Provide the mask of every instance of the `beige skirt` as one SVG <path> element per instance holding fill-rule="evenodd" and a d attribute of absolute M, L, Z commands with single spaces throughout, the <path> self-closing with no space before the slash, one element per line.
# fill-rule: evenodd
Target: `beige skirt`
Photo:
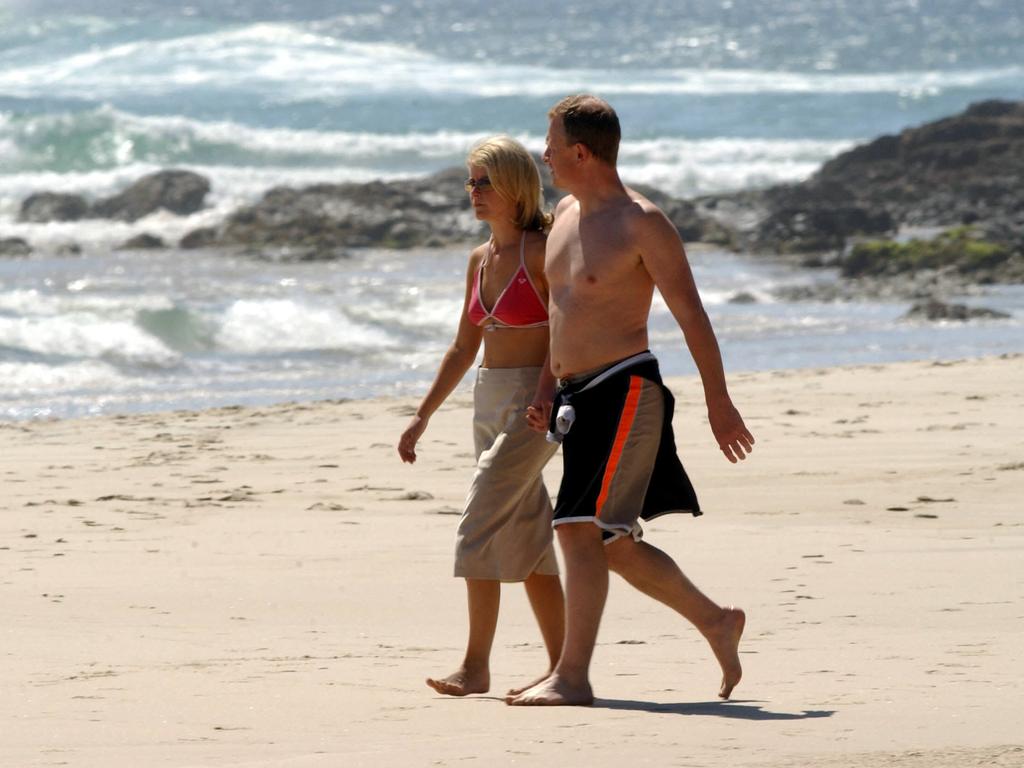
<path fill-rule="evenodd" d="M 533 573 L 556 575 L 558 568 L 552 542 L 552 505 L 540 473 L 558 447 L 547 442 L 544 435 L 528 428 L 524 412 L 534 396 L 540 367 L 506 369 L 479 368 L 474 391 L 474 434 L 477 465 L 457 532 L 454 575 L 458 577 L 507 581 L 523 581 Z"/>

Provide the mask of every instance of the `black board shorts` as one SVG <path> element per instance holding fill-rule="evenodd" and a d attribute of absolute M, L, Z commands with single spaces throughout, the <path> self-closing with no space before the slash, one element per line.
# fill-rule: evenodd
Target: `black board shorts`
<path fill-rule="evenodd" d="M 550 429 L 554 435 L 560 431 L 556 422 L 565 405 L 572 410 L 572 424 L 562 436 L 563 476 L 554 513 L 553 525 L 575 522 L 591 522 L 603 529 L 606 543 L 624 535 L 642 536 L 638 520 L 648 520 L 674 512 L 702 515 L 696 493 L 677 455 L 672 426 L 675 399 L 662 382 L 657 361 L 648 351 L 587 374 L 560 381 L 554 399 Z"/>

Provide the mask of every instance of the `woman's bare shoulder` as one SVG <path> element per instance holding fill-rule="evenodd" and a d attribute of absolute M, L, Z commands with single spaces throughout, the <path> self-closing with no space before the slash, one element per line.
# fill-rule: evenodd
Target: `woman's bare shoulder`
<path fill-rule="evenodd" d="M 486 241 L 471 249 L 468 259 L 468 266 L 471 271 L 475 271 L 482 262 L 489 249 L 490 241 Z"/>

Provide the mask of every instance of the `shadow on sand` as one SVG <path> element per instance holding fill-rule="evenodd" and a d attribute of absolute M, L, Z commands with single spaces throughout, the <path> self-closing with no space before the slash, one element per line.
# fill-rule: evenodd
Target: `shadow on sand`
<path fill-rule="evenodd" d="M 761 702 L 740 700 L 695 702 L 686 703 L 666 704 L 633 700 L 597 698 L 593 704 L 594 708 L 684 715 L 718 717 L 756 721 L 798 720 L 831 717 L 835 710 L 807 710 L 797 713 L 767 711 L 760 706 Z"/>

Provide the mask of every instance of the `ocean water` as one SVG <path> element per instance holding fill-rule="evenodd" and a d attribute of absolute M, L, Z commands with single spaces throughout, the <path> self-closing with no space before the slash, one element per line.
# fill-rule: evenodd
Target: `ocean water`
<path fill-rule="evenodd" d="M 136 233 L 151 232 L 172 243 L 194 227 L 212 224 L 274 185 L 406 177 L 460 164 L 468 147 L 483 135 L 502 130 L 541 150 L 548 106 L 567 93 L 588 89 L 613 102 L 623 121 L 622 175 L 683 196 L 803 179 L 827 159 L 861 141 L 956 112 L 980 98 L 1024 99 L 1024 11 L 1018 0 L 755 0 L 541 3 L 534 0 L 346 2 L 198 0 L 181 5 L 134 0 L 0 2 L 0 237 L 23 237 L 36 249 L 32 258 L 0 260 L 0 418 L 13 419 L 422 391 L 457 322 L 464 254 L 457 250 L 396 252 L 370 250 L 333 264 L 283 265 L 191 252 L 128 253 L 113 247 Z M 731 371 L 1021 351 L 1024 297 L 1014 286 L 965 299 L 1012 312 L 1012 320 L 949 326 L 900 322 L 906 304 L 786 304 L 770 300 L 770 287 L 832 276 L 810 275 L 716 251 L 694 255 L 697 274 Z M 23 197 L 43 189 L 99 196 L 114 193 L 144 173 L 167 167 L 190 168 L 212 179 L 208 209 L 186 218 L 157 214 L 139 222 L 18 223 L 17 212 Z M 656 303 L 651 338 L 668 374 L 692 371 L 667 312 Z M 728 303 L 738 290 L 763 298 L 753 306 Z"/>

